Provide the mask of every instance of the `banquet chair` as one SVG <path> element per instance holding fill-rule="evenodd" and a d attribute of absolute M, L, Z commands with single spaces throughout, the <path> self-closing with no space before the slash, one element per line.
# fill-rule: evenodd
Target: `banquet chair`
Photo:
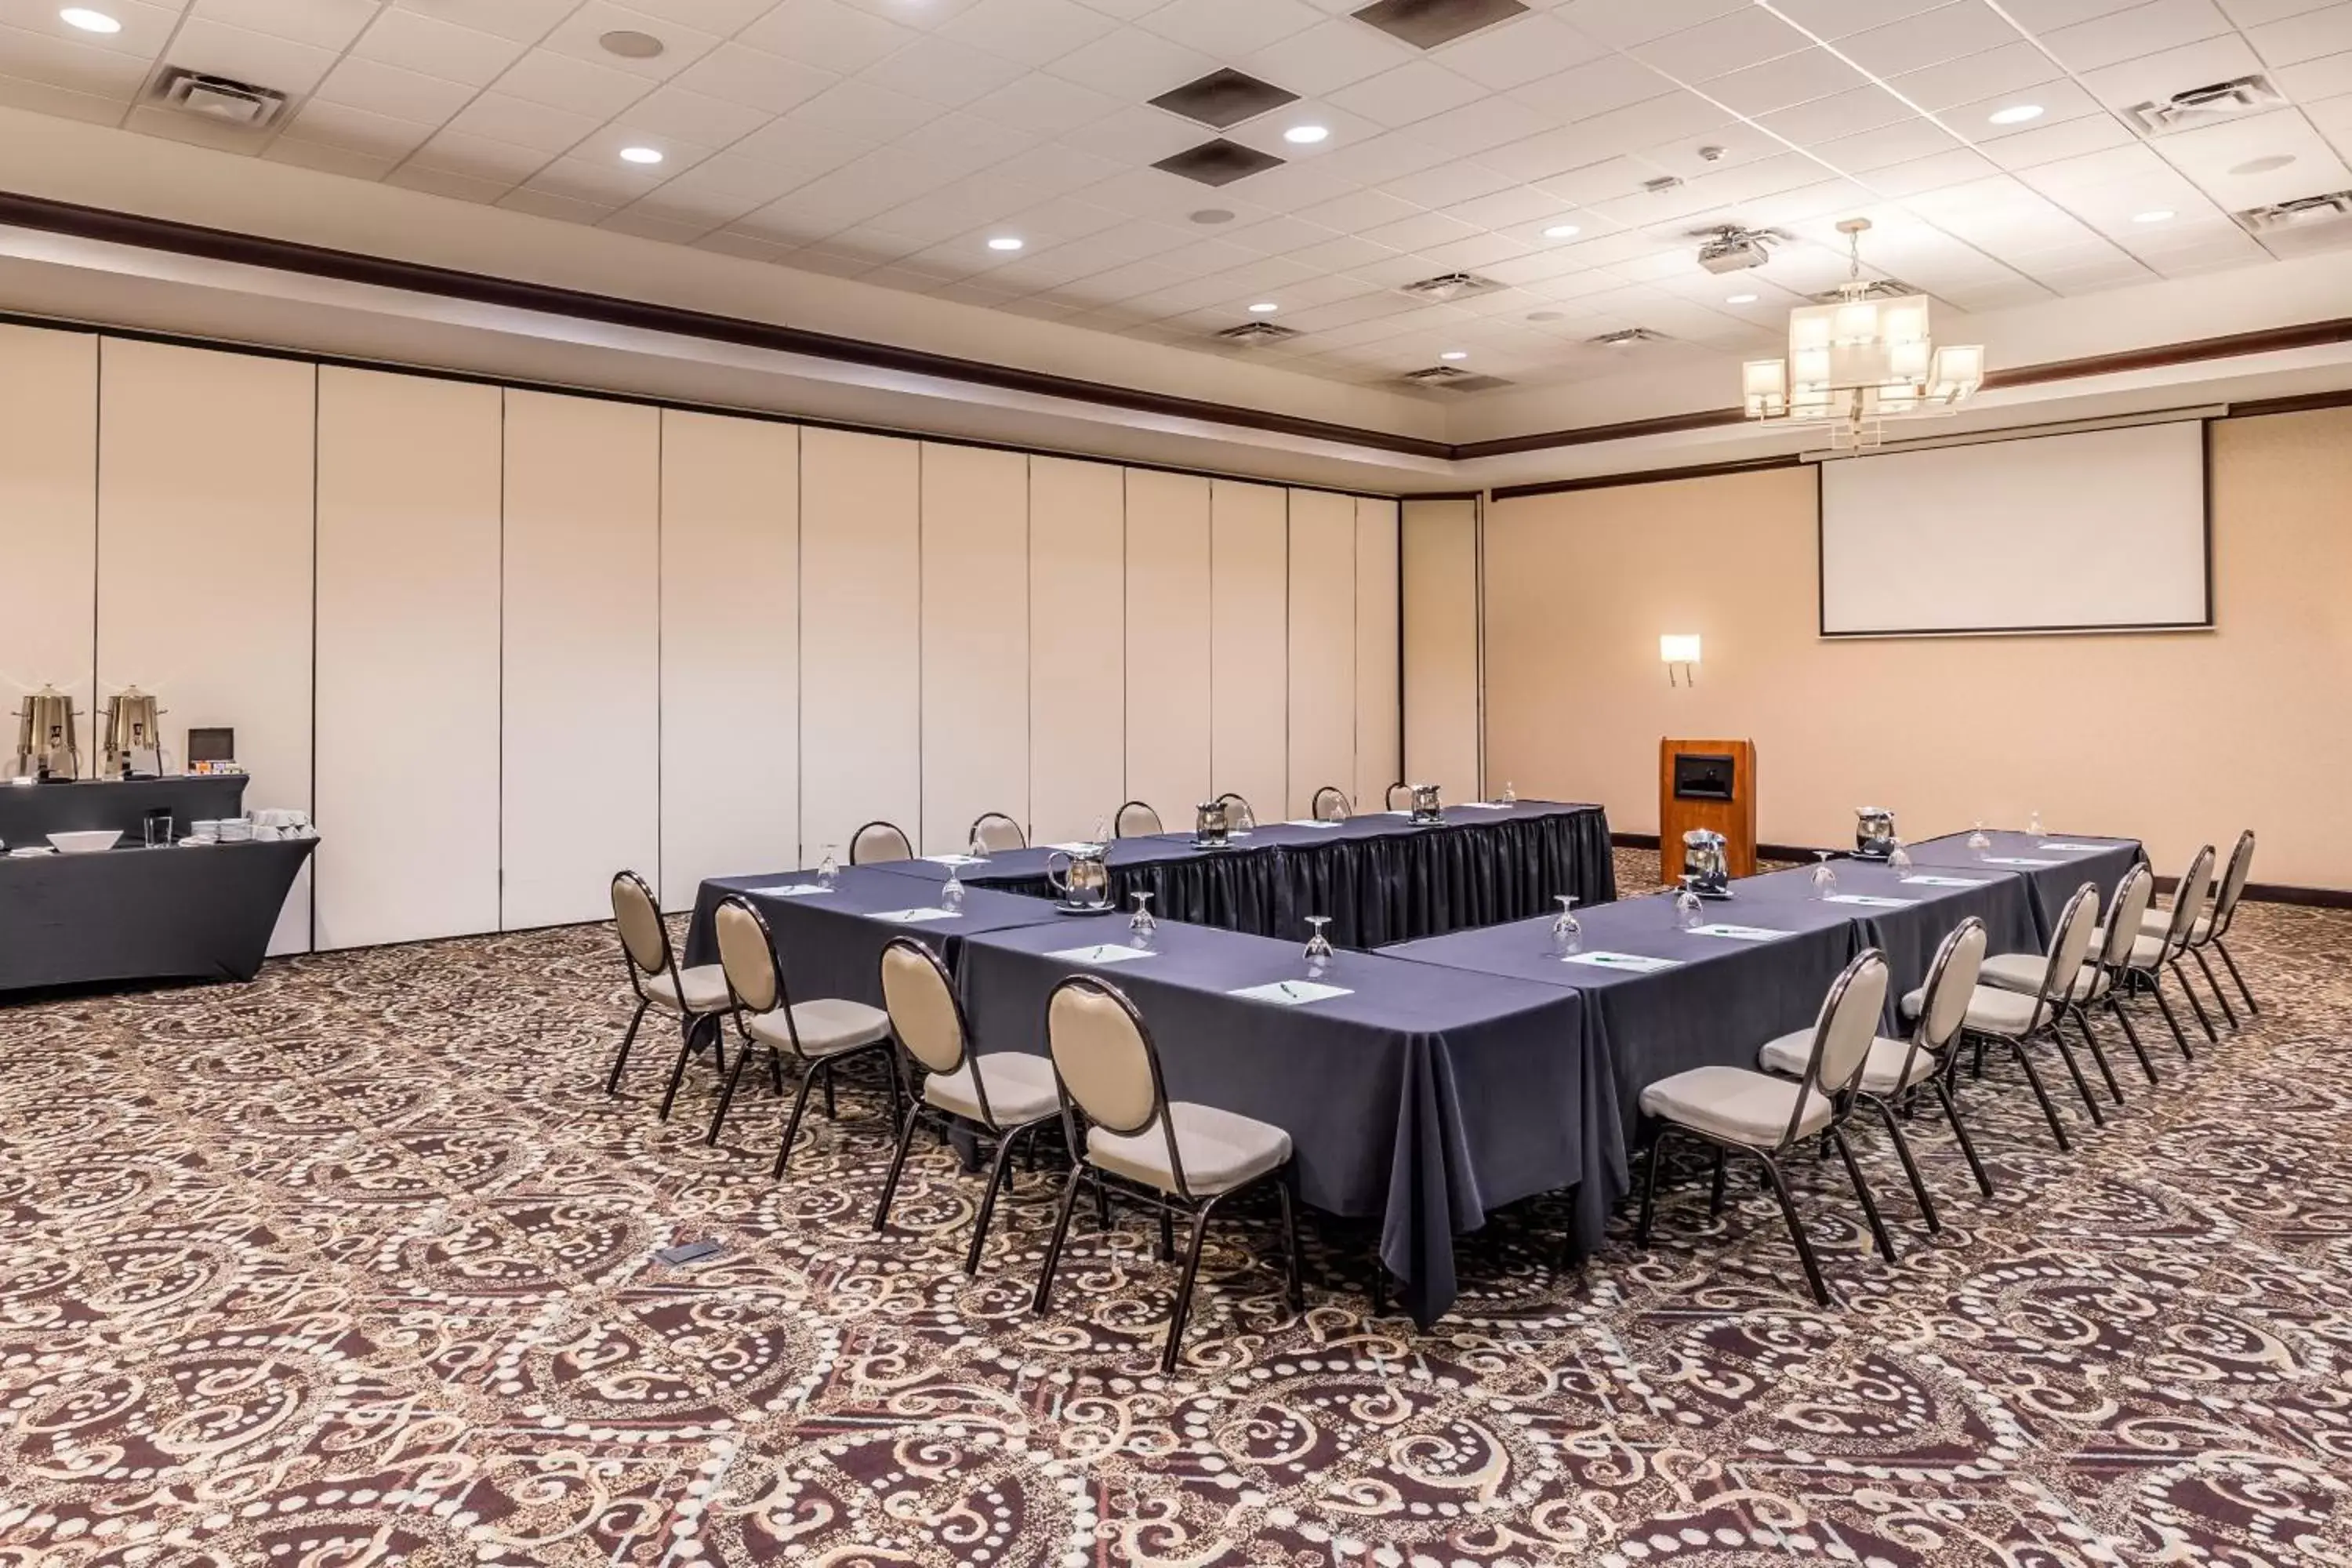
<path fill-rule="evenodd" d="M 974 820 L 968 837 L 968 843 L 976 843 L 991 854 L 1027 848 L 1026 835 L 1018 822 L 1003 813 L 987 812 Z"/>
<path fill-rule="evenodd" d="M 2045 1039 L 2056 1047 L 2095 1125 L 2104 1126 L 2104 1115 L 2062 1030 L 2072 987 L 2091 948 L 2096 918 L 2097 887 L 2087 881 L 2078 889 L 2061 911 L 2036 989 L 2030 994 L 1979 984 L 1969 994 L 1962 1026 L 1964 1035 L 1976 1040 L 1979 1069 L 1986 1042 L 2007 1043 L 2022 1068 L 2062 1152 L 2071 1149 L 2063 1123 L 2027 1048 L 2033 1042 Z M 1900 1005 L 1905 1017 L 1916 1018 L 1925 1012 L 1925 987 L 1903 995 Z"/>
<path fill-rule="evenodd" d="M 1393 812 L 1410 809 L 1412 800 L 1412 785 L 1400 780 L 1388 786 L 1383 796 L 1385 809 Z M 1402 792 L 1406 797 L 1402 805 L 1397 797 Z"/>
<path fill-rule="evenodd" d="M 1982 921 L 1973 916 L 1962 920 L 1937 946 L 1924 986 L 1925 1005 L 1906 1041 L 1874 1037 L 1870 1044 L 1857 1093 L 1883 1120 L 1930 1232 L 1941 1232 L 1940 1220 L 1895 1115 L 1894 1107 L 1926 1087 L 1936 1095 L 1984 1197 L 1994 1196 L 1994 1188 L 1957 1110 L 1948 1082 L 1968 1000 L 1977 982 L 1989 938 Z M 1759 1050 L 1759 1067 L 1782 1077 L 1801 1079 L 1810 1061 L 1814 1030 L 1799 1030 L 1769 1042 Z"/>
<path fill-rule="evenodd" d="M 878 819 L 860 826 L 853 836 L 850 846 L 850 863 L 854 866 L 908 860 L 915 857 L 910 840 L 903 830 L 887 821 Z"/>
<path fill-rule="evenodd" d="M 1345 821 L 1353 810 L 1349 796 L 1339 786 L 1328 785 L 1318 789 L 1311 800 L 1310 814 L 1314 820 L 1320 822 Z"/>
<path fill-rule="evenodd" d="M 2233 1027 L 2237 1022 L 2225 994 L 2202 953 L 2209 946 L 2221 957 L 2251 1016 L 2259 1016 L 2259 1008 L 2224 942 L 2248 880 L 2256 837 L 2250 828 L 2240 835 L 2220 881 L 2210 913 L 2193 923 L 2188 945 L 2189 955 L 2196 960 Z M 2162 935 L 2169 918 L 2168 911 L 2150 911 L 2144 915 L 2139 928 L 2145 934 Z"/>
<path fill-rule="evenodd" d="M 1157 836 L 1164 831 L 1161 819 L 1155 808 L 1139 800 L 1132 800 L 1119 806 L 1115 818 L 1115 837 L 1121 838 Z"/>
<path fill-rule="evenodd" d="M 1233 812 L 1231 826 L 1234 830 L 1244 831 L 1254 830 L 1257 824 L 1254 810 L 1247 799 L 1237 793 L 1227 792 L 1217 796 L 1217 803 L 1237 809 Z"/>
<path fill-rule="evenodd" d="M 638 1004 L 610 1068 L 605 1088 L 608 1096 L 616 1094 L 633 1043 L 648 1010 L 658 1009 L 677 1018 L 683 1033 L 682 1048 L 659 1114 L 666 1120 L 686 1062 L 706 1036 L 723 1061 L 723 1046 L 717 1025 L 730 1005 L 724 975 L 717 963 L 680 969 L 650 886 L 635 872 L 624 869 L 612 879 L 611 900 L 631 985 Z"/>
<path fill-rule="evenodd" d="M 1141 1016 L 1123 991 L 1089 976 L 1075 975 L 1058 982 L 1047 998 L 1046 1034 L 1067 1140 L 1084 1156 L 1074 1163 L 1043 1262 L 1032 1310 L 1046 1313 L 1055 1272 L 1080 1187 L 1087 1180 L 1117 1184 L 1160 1212 L 1163 1258 L 1168 1257 L 1171 1216 L 1181 1214 L 1192 1219 L 1188 1248 L 1160 1360 L 1162 1373 L 1173 1374 L 1193 1294 L 1207 1223 L 1221 1204 L 1238 1194 L 1270 1184 L 1279 1200 L 1284 1232 L 1286 1300 L 1295 1311 L 1304 1307 L 1294 1194 L 1293 1141 L 1278 1127 L 1212 1106 L 1168 1100 L 1156 1046 Z M 1089 1124 L 1082 1144 L 1076 1131 L 1081 1111 Z"/>
<path fill-rule="evenodd" d="M 2177 883 L 2162 934 L 2151 935 L 2143 929 L 2132 935 L 2122 980 L 2134 990 L 2145 986 L 2153 995 L 2184 1057 L 2194 1059 L 2189 1039 L 2166 996 L 2162 980 L 2168 970 L 2192 1007 L 2209 1040 L 2218 1041 L 2218 1035 L 2179 967 L 2198 920 L 2203 915 L 2212 885 L 2213 846 L 2205 845 L 2193 857 L 2189 872 Z"/>
<path fill-rule="evenodd" d="M 827 998 L 791 1003 L 776 959 L 772 931 L 757 909 L 740 895 L 730 895 L 719 904 L 713 923 L 741 1047 L 712 1118 L 705 1142 L 715 1145 L 745 1068 L 758 1046 L 769 1048 L 772 1079 L 782 1093 L 782 1058 L 790 1055 L 798 1068 L 800 1084 L 771 1175 L 781 1179 L 796 1139 L 812 1086 L 823 1078 L 828 1116 L 832 1113 L 834 1072 L 842 1062 L 877 1053 L 889 1068 L 890 1020 L 880 1009 L 849 1000 Z M 888 1079 L 894 1125 L 897 1120 L 898 1079 L 894 1070 Z"/>
<path fill-rule="evenodd" d="M 2121 1005 L 2121 992 L 2129 952 L 2153 894 L 2154 879 L 2145 865 L 2133 865 L 2116 885 L 2105 922 L 2095 934 L 2095 946 L 2066 1000 L 2085 1041 L 2097 1050 L 2097 1040 L 2090 1030 L 2086 1008 L 2095 1003 L 2102 1005 L 2116 1017 L 2151 1085 L 2160 1081 L 2127 1011 Z M 2040 954 L 2011 953 L 1989 959 L 1983 966 L 1984 982 L 2025 994 L 2037 991 L 2042 979 L 2043 961 Z"/>
<path fill-rule="evenodd" d="M 909 1100 L 872 1223 L 876 1233 L 882 1233 L 918 1123 L 928 1121 L 943 1132 L 976 1127 L 997 1145 L 964 1261 L 965 1274 L 976 1275 L 998 1194 L 1007 1179 L 1009 1161 L 1023 1139 L 1056 1120 L 1060 1104 L 1049 1060 L 1021 1050 L 976 1055 L 961 1002 L 944 964 L 930 947 L 904 935 L 885 945 L 880 961 L 881 985 L 891 1027 L 907 1056 L 927 1073 L 919 1089 L 909 1078 Z M 894 1056 L 894 1068 L 904 1069 L 907 1060 Z"/>
<path fill-rule="evenodd" d="M 1877 1023 L 1889 983 L 1886 963 L 1878 949 L 1868 949 L 1853 960 L 1830 985 L 1803 1052 L 1803 1066 L 1796 1080 L 1732 1066 L 1706 1066 L 1687 1069 L 1647 1085 L 1640 1093 L 1640 1110 L 1660 1122 L 1648 1156 L 1636 1243 L 1645 1250 L 1650 1245 L 1659 1171 L 1670 1140 L 1679 1134 L 1712 1147 L 1716 1153 L 1709 1212 L 1720 1212 L 1726 1156 L 1736 1152 L 1758 1158 L 1777 1197 L 1816 1301 L 1825 1307 L 1835 1304 L 1780 1164 L 1780 1158 L 1809 1139 L 1826 1137 L 1838 1149 L 1880 1250 L 1893 1262 L 1896 1250 L 1843 1132 L 1870 1062 Z"/>

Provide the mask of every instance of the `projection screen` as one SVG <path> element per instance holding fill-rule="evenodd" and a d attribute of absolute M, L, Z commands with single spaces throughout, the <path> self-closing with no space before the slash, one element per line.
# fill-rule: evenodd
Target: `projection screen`
<path fill-rule="evenodd" d="M 1820 464 L 1821 634 L 1825 637 L 2077 632 L 2200 628 L 2212 625 L 2204 422 L 2188 420 L 1830 459 Z"/>

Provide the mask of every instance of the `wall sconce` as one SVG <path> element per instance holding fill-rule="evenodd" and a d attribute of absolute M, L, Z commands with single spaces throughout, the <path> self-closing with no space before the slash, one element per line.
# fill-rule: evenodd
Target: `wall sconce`
<path fill-rule="evenodd" d="M 1682 677 L 1679 684 L 1696 687 L 1696 668 L 1701 658 L 1701 637 L 1697 634 L 1662 634 L 1659 639 L 1660 658 L 1666 667 L 1670 686 L 1676 685 L 1675 666 L 1681 666 Z"/>

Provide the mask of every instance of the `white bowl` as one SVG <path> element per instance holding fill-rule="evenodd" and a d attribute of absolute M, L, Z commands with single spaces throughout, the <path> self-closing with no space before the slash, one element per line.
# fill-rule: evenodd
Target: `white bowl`
<path fill-rule="evenodd" d="M 89 830 L 47 834 L 48 843 L 63 854 L 94 853 L 110 850 L 122 837 L 121 830 Z"/>

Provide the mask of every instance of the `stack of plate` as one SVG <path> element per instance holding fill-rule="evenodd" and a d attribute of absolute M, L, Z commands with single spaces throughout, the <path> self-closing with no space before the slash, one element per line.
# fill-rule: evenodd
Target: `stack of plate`
<path fill-rule="evenodd" d="M 219 841 L 225 844 L 252 842 L 254 836 L 254 823 L 247 817 L 220 819 L 217 827 Z"/>

